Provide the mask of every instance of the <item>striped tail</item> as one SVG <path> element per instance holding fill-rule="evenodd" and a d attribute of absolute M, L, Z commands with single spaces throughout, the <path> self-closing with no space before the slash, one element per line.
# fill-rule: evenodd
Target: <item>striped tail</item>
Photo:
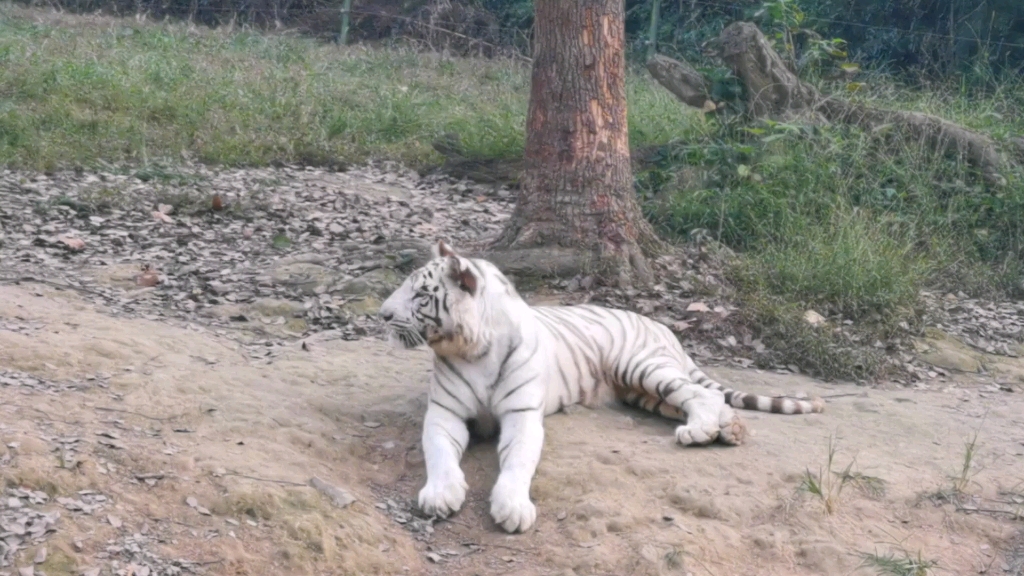
<path fill-rule="evenodd" d="M 697 369 L 693 375 L 696 383 L 707 388 L 721 391 L 725 396 L 726 403 L 735 408 L 757 411 L 791 415 L 796 414 L 819 413 L 825 410 L 825 402 L 822 398 L 801 399 L 784 396 L 767 396 L 743 392 L 727 388 Z"/>

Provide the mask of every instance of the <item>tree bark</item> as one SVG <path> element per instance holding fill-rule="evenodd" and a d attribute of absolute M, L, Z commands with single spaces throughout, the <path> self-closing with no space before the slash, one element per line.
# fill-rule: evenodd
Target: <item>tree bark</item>
<path fill-rule="evenodd" d="M 802 81 L 792 72 L 756 26 L 750 23 L 738 22 L 726 27 L 717 40 L 718 55 L 745 86 L 747 97 L 747 114 L 752 118 L 768 118 L 787 121 L 799 119 L 816 123 L 833 122 L 857 126 L 866 131 L 875 131 L 886 126 L 929 149 L 959 156 L 980 171 L 984 180 L 991 185 L 1004 185 L 1006 181 L 1000 173 L 1003 160 L 994 141 L 985 135 L 935 116 L 918 112 L 896 111 L 870 107 L 823 95 L 813 86 Z M 716 106 L 703 103 L 707 93 L 707 81 L 687 64 L 658 55 L 646 64 L 653 77 L 685 103 L 709 112 Z"/>
<path fill-rule="evenodd" d="M 623 0 L 535 0 L 535 48 L 526 134 L 524 172 L 515 210 L 509 224 L 491 248 L 512 250 L 554 246 L 577 250 L 580 270 L 626 286 L 635 280 L 646 282 L 651 278 L 644 254 L 660 246 L 653 229 L 642 216 L 633 188 L 626 115 Z"/>

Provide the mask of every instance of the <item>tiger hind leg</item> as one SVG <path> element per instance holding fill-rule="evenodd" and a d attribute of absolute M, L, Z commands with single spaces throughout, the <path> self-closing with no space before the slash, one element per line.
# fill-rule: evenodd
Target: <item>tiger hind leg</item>
<path fill-rule="evenodd" d="M 742 443 L 746 435 L 746 427 L 730 405 L 726 404 L 724 395 L 721 391 L 705 387 L 693 382 L 671 362 L 660 363 L 649 360 L 646 366 L 625 366 L 619 373 L 623 377 L 616 388 L 617 394 L 622 401 L 668 418 L 686 421 L 675 430 L 676 441 L 682 445 L 704 445 L 716 441 L 736 445 Z"/>
<path fill-rule="evenodd" d="M 620 387 L 616 389 L 616 395 L 619 401 L 628 406 L 656 414 L 664 418 L 686 422 L 687 418 L 686 413 L 678 407 L 668 404 L 662 400 L 643 391 L 630 388 Z"/>

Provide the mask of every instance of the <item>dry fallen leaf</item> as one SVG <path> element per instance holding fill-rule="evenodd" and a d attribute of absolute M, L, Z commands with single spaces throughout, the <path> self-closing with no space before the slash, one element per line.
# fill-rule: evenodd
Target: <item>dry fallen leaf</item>
<path fill-rule="evenodd" d="M 687 306 L 687 312 L 710 312 L 711 310 L 705 303 L 701 302 L 693 302 Z"/>
<path fill-rule="evenodd" d="M 683 332 L 691 327 L 691 323 L 686 321 L 677 321 L 672 324 L 671 329 L 675 332 Z"/>
<path fill-rule="evenodd" d="M 154 220 L 166 223 L 172 223 L 175 221 L 165 213 L 158 211 L 154 211 L 151 213 Z"/>
<path fill-rule="evenodd" d="M 136 281 L 137 285 L 145 287 L 152 287 L 159 284 L 159 274 L 154 271 L 150 270 L 136 277 Z"/>
<path fill-rule="evenodd" d="M 173 211 L 173 206 L 166 204 L 159 204 L 157 209 L 160 213 L 167 214 L 171 214 Z"/>
<path fill-rule="evenodd" d="M 211 204 L 212 205 L 212 209 L 218 211 L 224 209 L 224 204 L 222 199 L 219 194 L 214 194 Z"/>
<path fill-rule="evenodd" d="M 85 242 L 79 238 L 69 237 L 64 236 L 57 239 L 62 243 L 63 243 L 68 250 L 75 251 L 79 251 L 84 250 L 85 246 Z"/>
<path fill-rule="evenodd" d="M 107 519 L 111 526 L 115 528 L 120 528 L 123 524 L 121 520 L 117 517 L 113 515 L 108 515 Z"/>

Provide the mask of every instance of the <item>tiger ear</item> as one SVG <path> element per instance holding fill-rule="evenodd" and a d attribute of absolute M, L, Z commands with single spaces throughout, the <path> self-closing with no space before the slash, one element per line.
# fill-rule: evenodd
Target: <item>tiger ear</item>
<path fill-rule="evenodd" d="M 443 240 L 439 240 L 437 244 L 433 246 L 432 252 L 434 258 L 443 257 L 455 257 L 457 256 L 454 250 Z"/>
<path fill-rule="evenodd" d="M 454 282 L 458 284 L 460 289 L 474 296 L 478 286 L 478 280 L 471 267 L 468 262 L 451 252 L 447 257 L 449 262 L 449 278 Z"/>

